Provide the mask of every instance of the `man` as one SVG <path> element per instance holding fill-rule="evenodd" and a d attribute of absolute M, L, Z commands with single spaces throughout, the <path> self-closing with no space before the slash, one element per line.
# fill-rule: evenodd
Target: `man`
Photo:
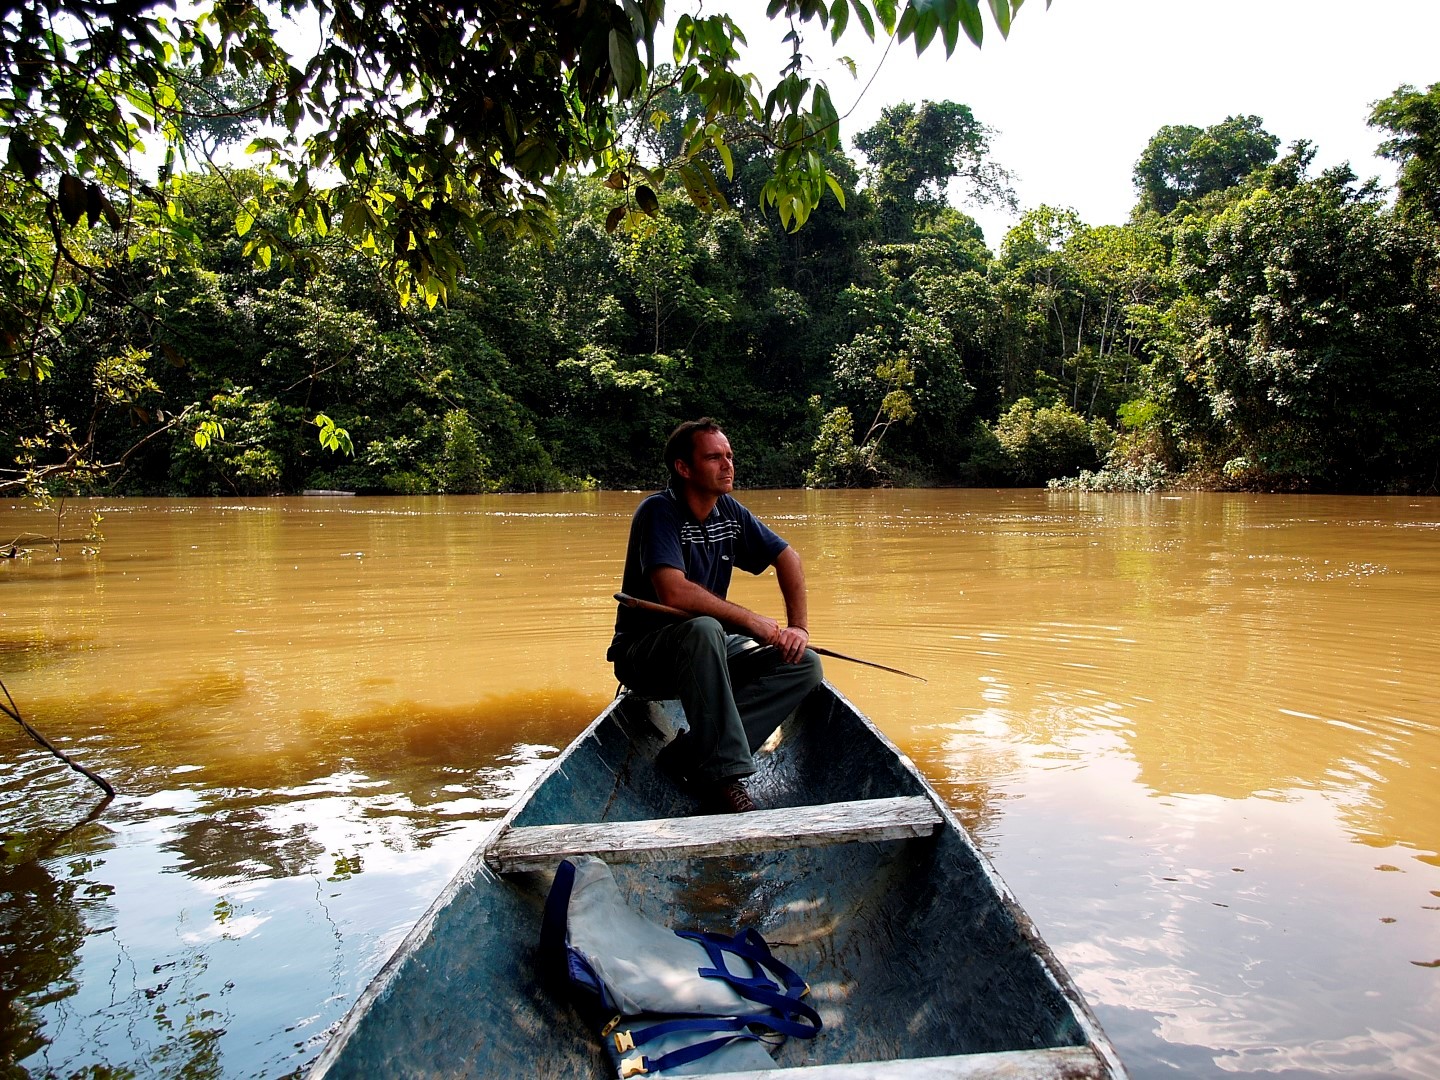
<path fill-rule="evenodd" d="M 619 680 L 633 690 L 653 698 L 680 698 L 690 729 L 666 748 L 664 766 L 695 793 L 709 812 L 740 812 L 755 809 L 742 780 L 754 772 L 753 753 L 823 677 L 818 655 L 808 650 L 806 586 L 800 555 L 730 495 L 734 484 L 734 457 L 727 437 L 713 419 L 705 418 L 679 424 L 665 446 L 670 485 L 641 502 L 632 521 L 623 576 L 624 592 L 691 613 L 687 620 L 621 606 L 608 656 Z M 786 624 L 725 600 L 733 567 L 757 574 L 774 565 L 786 611 Z"/>

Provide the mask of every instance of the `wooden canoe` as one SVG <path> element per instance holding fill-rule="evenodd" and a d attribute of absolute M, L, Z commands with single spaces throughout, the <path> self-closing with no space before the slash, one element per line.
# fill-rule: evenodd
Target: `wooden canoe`
<path fill-rule="evenodd" d="M 603 1078 L 611 1075 L 596 1038 L 572 1009 L 540 986 L 534 970 L 542 907 L 556 864 L 568 854 L 595 853 L 610 863 L 627 903 L 649 919 L 679 929 L 759 929 L 781 960 L 806 976 L 826 1027 L 814 1041 L 791 1040 L 775 1050 L 776 1070 L 743 1074 L 753 1080 L 893 1080 L 916 1078 L 1124 1078 L 1124 1067 L 1076 988 L 999 877 L 946 806 L 908 759 L 829 683 L 816 690 L 761 752 L 749 788 L 760 809 L 747 815 L 696 816 L 696 804 L 654 769 L 653 758 L 681 715 L 677 705 L 620 696 L 563 752 L 474 853 L 341 1021 L 309 1074 L 318 1078 Z"/>

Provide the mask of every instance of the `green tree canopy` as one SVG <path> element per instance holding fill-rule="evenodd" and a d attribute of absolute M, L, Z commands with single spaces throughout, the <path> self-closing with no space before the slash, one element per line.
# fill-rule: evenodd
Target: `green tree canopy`
<path fill-rule="evenodd" d="M 1207 194 L 1233 187 L 1254 170 L 1275 160 L 1279 139 L 1264 130 L 1260 116 L 1230 116 L 1224 121 L 1202 129 L 1191 125 L 1170 125 L 1162 128 L 1152 137 L 1133 169 L 1134 183 L 1140 195 L 1136 213 L 1154 212 L 1163 215 L 1172 212 L 1184 201 L 1193 201 Z"/>
<path fill-rule="evenodd" d="M 1272 486 L 1307 484 L 1334 490 L 1358 490 L 1383 484 L 1414 491 L 1432 483 L 1439 444 L 1433 418 L 1440 405 L 1437 344 L 1440 340 L 1440 299 L 1434 287 L 1440 259 L 1434 240 L 1387 211 L 1376 191 L 1342 167 L 1282 191 L 1257 190 L 1208 223 L 1186 226 L 1177 237 L 1176 267 L 1191 299 L 1173 310 L 1183 329 L 1174 380 L 1185 397 L 1197 390 L 1192 412 L 1179 417 L 1225 458 L 1222 464 L 1231 478 Z"/>
<path fill-rule="evenodd" d="M 1389 132 L 1390 136 L 1378 147 L 1381 155 L 1399 164 L 1397 208 L 1403 213 L 1425 214 L 1433 222 L 1440 223 L 1440 81 L 1421 93 L 1408 83 L 1374 105 L 1369 121 L 1370 125 Z"/>
<path fill-rule="evenodd" d="M 989 140 L 994 131 L 979 122 L 968 106 L 950 101 L 922 102 L 918 107 L 908 102 L 884 108 L 876 124 L 855 136 L 855 145 L 869 160 L 869 185 L 885 240 L 910 240 L 919 225 L 935 219 L 947 206 L 947 189 L 951 179 L 963 179 L 968 196 L 982 203 L 1000 202 L 1014 207 L 1015 199 L 1006 171 L 989 159 Z"/>
<path fill-rule="evenodd" d="M 939 36 L 949 54 L 963 35 L 979 45 L 988 19 L 1005 35 L 1021 0 L 771 0 L 765 12 L 785 33 L 793 57 L 775 81 L 745 71 L 743 31 L 730 14 L 678 13 L 668 57 L 655 48 L 665 0 L 463 0 L 431 6 L 387 0 L 287 0 L 277 8 L 242 0 L 206 0 L 176 9 L 161 0 L 0 0 L 0 376 L 50 377 L 69 352 L 61 340 L 98 293 L 139 306 L 150 275 L 198 260 L 200 236 L 178 182 L 207 147 L 256 119 L 267 126 L 253 145 L 269 165 L 258 181 L 232 185 L 233 221 L 243 256 L 307 281 L 349 250 L 385 264 L 403 303 L 416 296 L 432 307 L 453 291 L 466 264 L 483 245 L 512 236 L 553 237 L 555 184 L 575 170 L 608 177 L 610 229 L 658 212 L 666 176 L 679 175 L 688 198 L 707 211 L 724 205 L 712 162 L 733 173 L 732 145 L 750 139 L 766 149 L 762 199 L 787 229 L 801 226 L 829 193 L 843 200 L 846 187 L 829 171 L 840 144 L 839 120 L 827 86 L 806 71 L 803 34 L 896 33 L 922 52 Z M 667 92 L 698 99 L 673 139 L 677 152 L 665 161 L 646 154 L 638 128 L 662 124 Z M 71 422 L 36 433 L 37 462 L 65 429 L 62 470 L 94 469 L 82 428 Z M 143 384 L 148 356 L 126 353 L 125 369 Z"/>

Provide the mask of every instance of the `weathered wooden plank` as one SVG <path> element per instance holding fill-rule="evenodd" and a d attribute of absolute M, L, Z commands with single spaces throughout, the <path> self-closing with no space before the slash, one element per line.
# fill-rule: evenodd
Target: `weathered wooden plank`
<path fill-rule="evenodd" d="M 587 824 L 544 825 L 506 829 L 494 839 L 486 853 L 486 863 L 497 872 L 506 873 L 550 868 L 569 855 L 592 854 L 611 862 L 642 861 L 648 858 L 708 857 L 850 842 L 892 840 L 932 834 L 944 820 L 932 802 L 922 795 L 753 811 L 749 813 Z"/>
<path fill-rule="evenodd" d="M 1090 1047 L 1083 1046 L 1050 1049 L 837 1064 L 756 1071 L 712 1074 L 710 1080 L 921 1080 L 1086 1080 L 1099 1080 L 1114 1075 Z"/>

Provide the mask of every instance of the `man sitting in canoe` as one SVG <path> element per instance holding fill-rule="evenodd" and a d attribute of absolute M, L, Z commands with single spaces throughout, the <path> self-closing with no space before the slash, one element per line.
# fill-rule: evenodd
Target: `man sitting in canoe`
<path fill-rule="evenodd" d="M 633 691 L 654 698 L 679 698 L 691 729 L 666 748 L 663 766 L 695 792 L 708 812 L 740 812 L 755 809 L 742 780 L 754 772 L 753 753 L 823 677 L 819 657 L 808 649 L 806 588 L 800 555 L 730 495 L 734 482 L 734 457 L 727 437 L 713 419 L 705 418 L 680 424 L 668 439 L 664 454 L 670 473 L 669 487 L 643 500 L 631 521 L 622 588 L 629 595 L 690 613 L 688 620 L 622 605 L 608 654 L 619 680 Z M 774 565 L 786 611 L 786 624 L 725 600 L 733 566 L 757 575 Z"/>

